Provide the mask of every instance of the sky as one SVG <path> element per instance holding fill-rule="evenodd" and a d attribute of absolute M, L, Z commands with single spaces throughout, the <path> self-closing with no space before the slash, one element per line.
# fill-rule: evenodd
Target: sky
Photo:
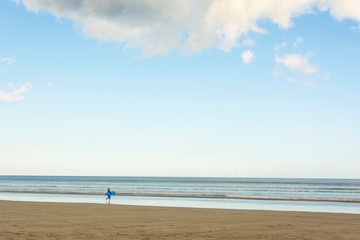
<path fill-rule="evenodd" d="M 127 176 L 244 177 L 360 178 L 360 2 L 356 0 L 296 0 L 292 1 L 270 0 L 265 1 L 245 0 L 155 0 L 91 0 L 2 0 L 0 4 L 0 175 L 80 175 Z"/>

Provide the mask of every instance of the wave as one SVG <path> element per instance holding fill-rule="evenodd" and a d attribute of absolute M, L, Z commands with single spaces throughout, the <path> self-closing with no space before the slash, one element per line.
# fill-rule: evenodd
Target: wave
<path fill-rule="evenodd" d="M 103 195 L 108 187 L 117 191 L 120 195 L 127 196 L 172 197 L 197 198 L 251 199 L 256 200 L 280 200 L 303 201 L 322 201 L 345 202 L 360 202 L 360 180 L 348 179 L 267 179 L 263 178 L 257 179 L 251 178 L 210 178 L 138 177 L 68 177 L 46 176 L 0 176 L 0 192 L 28 193 L 59 194 L 98 195 Z"/>
<path fill-rule="evenodd" d="M 360 194 L 360 188 L 340 188 L 336 187 L 328 188 L 320 188 L 322 187 L 314 188 L 298 188 L 284 187 L 280 188 L 278 187 L 266 188 L 259 186 L 249 187 L 245 188 L 239 187 L 203 187 L 189 187 L 181 186 L 183 187 L 171 186 L 167 187 L 163 186 L 148 186 L 144 187 L 140 186 L 111 186 L 114 188 L 124 191 L 140 191 L 147 192 L 151 191 L 188 192 L 223 192 L 227 193 L 238 192 L 262 192 L 266 193 L 270 192 L 279 193 L 339 193 Z M 26 185 L 22 186 L 8 185 L 0 185 L 0 192 L 11 191 L 21 192 L 24 191 L 36 191 L 40 189 L 44 191 L 55 191 L 55 189 L 59 189 L 56 191 L 70 191 L 74 192 L 85 191 L 94 191 L 101 192 L 107 187 L 103 186 L 87 186 L 77 185 L 69 186 L 47 185 Z"/>
<path fill-rule="evenodd" d="M 25 181 L 37 181 L 42 182 L 46 181 L 73 182 L 100 183 L 176 183 L 191 183 L 200 184 L 204 183 L 217 184 L 265 184 L 293 185 L 301 184 L 308 185 L 347 185 L 360 186 L 360 179 L 329 179 L 285 178 L 234 178 L 198 177 L 130 177 L 84 176 L 6 176 L 0 176 L 0 180 Z"/>

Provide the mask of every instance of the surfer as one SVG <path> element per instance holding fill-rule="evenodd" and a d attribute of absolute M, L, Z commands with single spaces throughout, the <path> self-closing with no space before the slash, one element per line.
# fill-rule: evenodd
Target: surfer
<path fill-rule="evenodd" d="M 108 200 L 109 205 L 110 203 L 112 192 L 110 190 L 110 189 L 109 187 L 107 192 L 106 196 L 107 194 L 106 203 Z"/>

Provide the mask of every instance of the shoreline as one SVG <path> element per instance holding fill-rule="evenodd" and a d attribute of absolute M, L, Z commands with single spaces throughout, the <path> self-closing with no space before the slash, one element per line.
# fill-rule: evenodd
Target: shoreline
<path fill-rule="evenodd" d="M 249 200 L 256 200 L 265 201 L 269 200 L 274 201 L 306 201 L 323 202 L 356 203 L 360 203 L 360 199 L 331 199 L 309 198 L 291 198 L 269 197 L 236 197 L 221 195 L 192 195 L 180 194 L 176 195 L 166 194 L 144 194 L 122 193 L 117 192 L 117 196 L 138 197 L 143 197 L 176 198 L 191 198 L 198 199 L 196 198 L 203 199 L 226 199 Z M 74 195 L 102 196 L 106 194 L 90 193 L 82 193 L 60 192 L 51 192 L 31 191 L 25 192 L 27 191 L 18 192 L 20 191 L 0 191 L 0 193 L 8 193 L 31 194 L 43 194 Z"/>
<path fill-rule="evenodd" d="M 360 235 L 360 214 L 322 213 L 250 210 L 210 209 L 167 207 L 159 207 L 78 203 L 59 203 L 6 201 L 0 200 L 0 221 L 1 225 L 0 234 L 5 239 L 90 239 L 94 240 L 101 239 L 261 239 L 266 240 L 275 239 L 279 240 L 292 239 L 357 239 Z"/>
<path fill-rule="evenodd" d="M 235 199 L 213 198 L 200 198 L 160 197 L 144 197 L 116 195 L 112 200 L 112 205 L 152 206 L 165 207 L 187 207 L 194 208 L 217 209 L 250 210 L 292 211 L 311 212 L 343 213 L 360 214 L 360 203 L 342 202 L 301 201 L 291 201 L 271 200 Z M 47 194 L 21 193 L 0 193 L 0 200 L 8 201 L 33 202 L 72 203 L 95 203 L 104 204 L 105 195 L 97 195 Z"/>
<path fill-rule="evenodd" d="M 111 204 L 104 203 L 100 202 L 68 202 L 46 201 L 34 201 L 28 200 L 30 201 L 20 200 L 4 200 L 0 199 L 0 205 L 2 201 L 3 202 L 30 203 L 36 203 L 43 204 L 41 203 L 50 204 L 79 204 L 107 206 L 108 205 L 115 206 L 134 207 L 138 207 L 161 208 L 170 208 L 187 209 L 191 209 L 214 210 L 237 211 L 252 211 L 277 212 L 300 213 L 312 213 L 317 214 L 315 213 L 324 214 L 342 214 L 359 215 L 360 217 L 360 213 L 354 212 L 329 212 L 317 211 L 295 210 L 283 210 L 261 209 L 239 209 L 227 208 L 205 207 L 201 207 L 179 206 L 172 206 L 150 205 L 140 205 L 128 203 L 118 203 L 117 201 L 115 204 L 113 199 L 111 203 Z M 244 199 L 247 200 L 249 199 Z"/>

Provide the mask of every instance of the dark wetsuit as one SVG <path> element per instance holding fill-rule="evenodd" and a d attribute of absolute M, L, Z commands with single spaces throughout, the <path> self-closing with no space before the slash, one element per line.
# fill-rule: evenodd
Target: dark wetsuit
<path fill-rule="evenodd" d="M 108 199 L 110 204 L 111 196 L 112 194 L 110 190 L 109 189 L 107 193 L 110 193 L 106 199 L 107 201 Z"/>

